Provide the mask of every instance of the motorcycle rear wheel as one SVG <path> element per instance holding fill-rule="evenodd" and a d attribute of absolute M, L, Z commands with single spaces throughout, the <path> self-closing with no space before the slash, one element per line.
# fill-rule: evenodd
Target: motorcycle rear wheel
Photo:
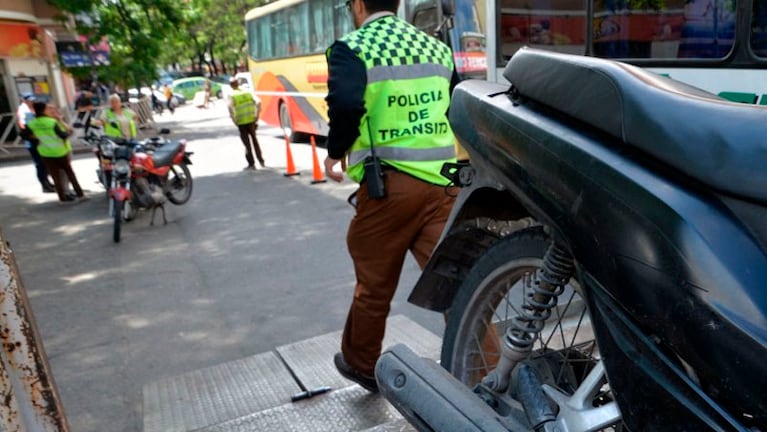
<path fill-rule="evenodd" d="M 124 205 L 124 201 L 119 199 L 115 198 L 113 202 L 113 241 L 116 243 L 120 242 L 121 234 L 121 227 L 123 216 Z"/>
<path fill-rule="evenodd" d="M 176 205 L 181 205 L 187 202 L 191 196 L 193 188 L 193 182 L 191 174 L 187 164 L 183 163 L 181 164 L 175 164 L 171 166 L 168 175 L 166 190 L 166 195 L 169 201 Z"/>
<path fill-rule="evenodd" d="M 506 329 L 519 314 L 533 276 L 542 264 L 542 259 L 550 243 L 540 226 L 513 233 L 492 246 L 474 265 L 459 289 L 448 316 L 441 356 L 441 365 L 470 388 L 474 388 L 494 368 L 501 357 L 501 346 Z M 597 393 L 592 402 L 595 409 L 613 403 L 603 372 L 597 384 L 585 378 L 600 363 L 598 348 L 592 331 L 586 303 L 580 296 L 578 283 L 573 278 L 558 299 L 558 303 L 536 341 L 528 363 L 535 366 L 544 365 L 553 372 L 542 378 L 544 383 L 565 392 L 559 399 L 561 409 L 562 398 L 571 397 L 582 384 Z M 567 413 L 583 420 L 588 416 L 594 416 L 597 412 L 588 409 L 583 412 Z M 614 412 L 603 417 L 613 424 L 620 420 Z M 608 428 L 602 426 L 586 430 L 618 430 L 621 426 L 615 425 Z M 557 421 L 567 423 L 568 418 L 558 418 Z"/>

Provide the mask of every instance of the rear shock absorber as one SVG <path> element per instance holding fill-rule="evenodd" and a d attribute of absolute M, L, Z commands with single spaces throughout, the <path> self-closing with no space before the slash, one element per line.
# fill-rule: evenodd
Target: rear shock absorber
<path fill-rule="evenodd" d="M 557 303 L 558 296 L 562 294 L 567 283 L 574 272 L 574 266 L 573 259 L 567 251 L 555 242 L 548 249 L 543 259 L 543 265 L 532 278 L 525 278 L 525 283 L 529 289 L 519 316 L 515 317 L 504 336 L 501 350 L 502 355 L 496 368 L 482 380 L 483 384 L 494 391 L 505 391 L 508 387 L 511 373 L 518 363 L 527 358 L 532 351 L 534 344 Z"/>

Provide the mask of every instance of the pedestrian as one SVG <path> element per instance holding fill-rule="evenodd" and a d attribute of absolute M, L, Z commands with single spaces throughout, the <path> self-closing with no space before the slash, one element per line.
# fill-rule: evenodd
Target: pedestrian
<path fill-rule="evenodd" d="M 210 82 L 206 79 L 203 84 L 204 100 L 203 105 L 204 109 L 209 107 L 211 91 L 211 87 Z"/>
<path fill-rule="evenodd" d="M 173 101 L 173 95 L 172 91 L 170 87 L 166 82 L 163 87 L 164 96 L 166 100 L 166 105 L 169 111 L 173 114 L 175 110 L 175 107 Z"/>
<path fill-rule="evenodd" d="M 260 113 L 261 103 L 260 99 L 249 92 L 239 89 L 239 82 L 234 78 L 230 81 L 230 85 L 233 91 L 228 100 L 228 108 L 231 119 L 238 128 L 241 140 L 246 150 L 246 158 L 248 165 L 243 169 L 248 170 L 255 170 L 254 152 L 257 159 L 261 167 L 265 166 L 264 161 L 258 140 L 256 135 L 257 123 Z"/>
<path fill-rule="evenodd" d="M 108 97 L 109 107 L 101 112 L 98 119 L 94 121 L 94 124 L 103 126 L 105 135 L 113 138 L 134 139 L 137 135 L 137 129 L 135 121 L 136 115 L 129 109 L 123 108 L 121 99 L 118 94 L 113 94 Z"/>
<path fill-rule="evenodd" d="M 78 122 L 83 124 L 86 129 L 90 126 L 92 112 L 95 108 L 93 102 L 94 94 L 87 89 L 83 88 L 75 102 L 75 108 L 77 112 L 77 118 Z"/>
<path fill-rule="evenodd" d="M 360 185 L 349 201 L 356 209 L 347 232 L 347 247 L 354 264 L 356 283 L 341 342 L 341 351 L 334 356 L 335 366 L 342 375 L 370 391 L 378 391 L 373 369 L 381 351 L 387 316 L 399 279 L 405 256 L 409 250 L 423 269 L 439 239 L 453 204 L 456 192 L 439 172 L 445 162 L 455 162 L 454 137 L 447 118 L 450 91 L 458 81 L 450 50 L 447 46 L 397 17 L 398 0 L 348 0 L 347 4 L 351 12 L 356 30 L 336 41 L 327 51 L 329 74 L 327 99 L 329 120 L 327 155 L 324 163 L 327 176 L 334 181 L 342 181 L 344 173 L 333 169 L 347 155 L 346 175 Z"/>
<path fill-rule="evenodd" d="M 34 113 L 32 109 L 32 105 L 36 99 L 32 93 L 26 93 L 22 96 L 22 100 L 16 111 L 17 126 L 19 131 L 20 136 L 23 140 L 26 148 L 29 152 L 35 166 L 37 178 L 42 188 L 42 193 L 54 193 L 55 189 L 49 178 L 48 172 L 37 150 L 37 141 L 27 128 L 27 123 L 34 118 Z"/>
<path fill-rule="evenodd" d="M 37 149 L 46 168 L 53 178 L 54 186 L 61 204 L 87 199 L 76 177 L 71 165 L 71 145 L 67 139 L 73 132 L 72 128 L 65 125 L 56 107 L 36 100 L 33 105 L 35 118 L 30 121 L 27 126 L 39 141 Z M 64 174 L 75 191 L 75 197 L 66 194 Z"/>

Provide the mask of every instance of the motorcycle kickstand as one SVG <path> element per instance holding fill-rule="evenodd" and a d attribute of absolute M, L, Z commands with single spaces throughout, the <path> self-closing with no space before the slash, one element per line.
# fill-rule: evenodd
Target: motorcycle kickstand
<path fill-rule="evenodd" d="M 164 224 L 165 225 L 167 225 L 166 212 L 165 214 L 164 204 L 159 204 L 161 205 L 157 205 L 153 206 L 151 216 L 150 226 L 154 226 L 154 220 L 155 214 L 157 209 L 160 208 Z"/>

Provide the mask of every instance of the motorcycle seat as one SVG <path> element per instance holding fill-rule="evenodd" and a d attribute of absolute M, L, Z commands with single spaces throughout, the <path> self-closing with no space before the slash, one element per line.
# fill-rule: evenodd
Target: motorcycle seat
<path fill-rule="evenodd" d="M 525 48 L 516 52 L 505 68 L 504 75 L 519 95 L 547 106 L 594 127 L 650 155 L 671 167 L 721 192 L 767 202 L 767 171 L 764 166 L 767 155 L 767 107 L 731 102 L 697 88 L 625 63 L 583 56 L 567 55 Z"/>
<path fill-rule="evenodd" d="M 172 142 L 158 147 L 154 150 L 153 157 L 154 164 L 156 167 L 165 166 L 171 165 L 174 158 L 178 153 L 181 147 L 181 143 L 177 142 Z"/>

